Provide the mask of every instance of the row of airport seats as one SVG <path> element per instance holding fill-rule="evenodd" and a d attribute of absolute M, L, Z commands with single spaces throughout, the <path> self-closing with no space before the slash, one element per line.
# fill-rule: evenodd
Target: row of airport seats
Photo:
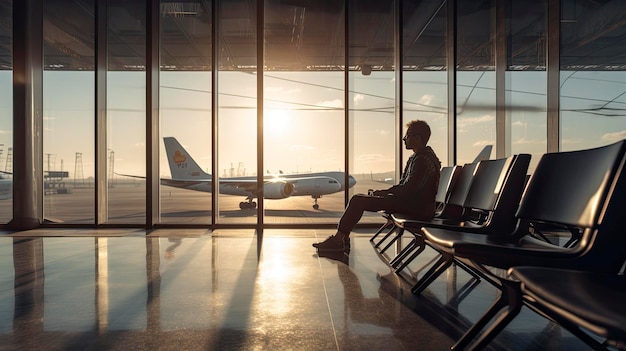
<path fill-rule="evenodd" d="M 576 151 L 543 154 L 530 179 L 526 175 L 531 155 L 523 154 L 442 169 L 439 188 L 438 201 L 440 208 L 432 221 L 420 221 L 399 213 L 383 213 L 387 221 L 371 240 L 373 245 L 398 275 L 411 283 L 413 294 L 420 294 L 440 275 L 453 264 L 492 284 L 500 290 L 499 296 L 490 308 L 457 340 L 452 349 L 474 350 L 486 347 L 525 306 L 561 325 L 594 349 L 626 348 L 626 278 L 623 271 L 626 260 L 626 235 L 622 219 L 626 205 L 626 139 L 608 146 Z M 403 272 L 427 245 L 439 254 L 437 259 L 421 277 Z M 541 233 L 552 230 L 571 235 L 566 244 L 552 243 Z M 405 231 L 413 237 L 405 246 L 399 244 Z M 386 254 L 394 242 L 396 255 Z"/>

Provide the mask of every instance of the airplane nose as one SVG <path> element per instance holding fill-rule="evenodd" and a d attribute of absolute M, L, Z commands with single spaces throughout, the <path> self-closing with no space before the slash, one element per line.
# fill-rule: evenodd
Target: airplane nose
<path fill-rule="evenodd" d="M 349 186 L 350 188 L 354 186 L 357 182 L 355 178 L 353 176 L 349 176 Z"/>

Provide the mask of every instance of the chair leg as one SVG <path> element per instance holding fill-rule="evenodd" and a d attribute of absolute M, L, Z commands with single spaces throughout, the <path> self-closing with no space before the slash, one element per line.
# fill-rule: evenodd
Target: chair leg
<path fill-rule="evenodd" d="M 458 310 L 458 306 L 480 282 L 480 280 L 474 279 L 472 278 L 463 285 L 448 302 L 447 305 L 452 307 L 456 310 Z"/>
<path fill-rule="evenodd" d="M 455 259 L 455 264 L 459 267 L 461 268 L 473 277 L 474 279 L 479 280 L 481 279 L 481 276 L 476 273 L 473 269 L 464 263 L 460 261 Z"/>
<path fill-rule="evenodd" d="M 503 289 L 499 297 L 478 321 L 467 330 L 464 334 L 451 348 L 451 350 L 465 350 L 470 343 L 493 318 L 504 308 L 508 306 L 508 309 L 501 315 L 494 322 L 468 350 L 479 350 L 483 348 L 502 330 L 506 327 L 515 316 L 520 312 L 522 305 L 522 300 L 520 286 L 519 282 L 502 280 Z"/>
<path fill-rule="evenodd" d="M 412 239 L 396 256 L 389 261 L 390 266 L 394 267 L 413 251 L 416 247 L 416 240 Z"/>
<path fill-rule="evenodd" d="M 386 223 L 381 226 L 374 235 L 370 238 L 370 242 L 374 242 L 375 239 L 386 229 L 390 227 L 393 223 L 394 222 L 390 219 L 388 217 Z"/>
<path fill-rule="evenodd" d="M 453 263 L 454 259 L 452 254 L 441 252 L 441 255 L 439 259 L 423 277 L 413 286 L 411 290 L 413 294 L 419 294 L 438 277 Z"/>
<path fill-rule="evenodd" d="M 399 261 L 394 263 L 393 267 L 395 268 L 395 272 L 397 273 L 401 271 L 405 268 L 424 251 L 425 247 L 422 238 L 415 237 L 414 241 L 415 239 L 414 249 L 412 249 L 412 253 L 410 257 L 407 258 L 403 257 L 401 262 L 398 266 Z M 411 252 L 407 252 L 406 256 Z"/>
<path fill-rule="evenodd" d="M 395 232 L 398 227 L 392 221 L 392 225 L 388 232 L 383 236 L 384 237 L 374 244 L 374 248 L 378 249 L 383 243 L 384 242 Z"/>
<path fill-rule="evenodd" d="M 404 229 L 402 228 L 396 228 L 397 230 L 396 235 L 392 238 L 390 242 L 385 245 L 384 248 L 379 251 L 382 254 L 401 238 L 404 232 Z"/>

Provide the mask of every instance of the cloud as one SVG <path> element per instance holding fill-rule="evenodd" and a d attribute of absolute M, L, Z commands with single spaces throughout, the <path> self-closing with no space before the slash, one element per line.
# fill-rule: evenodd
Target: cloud
<path fill-rule="evenodd" d="M 316 105 L 318 106 L 336 108 L 343 108 L 343 101 L 339 99 L 334 99 L 336 100 L 328 100 L 320 102 L 319 101 Z"/>
<path fill-rule="evenodd" d="M 527 122 L 521 121 L 516 121 L 511 124 L 514 126 L 518 126 L 525 127 L 529 124 Z"/>
<path fill-rule="evenodd" d="M 485 115 L 483 116 L 465 118 L 461 118 L 457 119 L 457 127 L 460 133 L 467 132 L 468 128 L 469 129 L 473 127 L 483 128 L 477 125 L 481 124 L 492 123 L 497 119 L 491 115 Z M 474 130 L 476 129 L 471 129 Z"/>
<path fill-rule="evenodd" d="M 432 102 L 434 98 L 434 95 L 428 94 L 424 94 L 418 101 L 418 103 L 424 105 L 431 105 Z"/>
<path fill-rule="evenodd" d="M 474 147 L 483 147 L 489 145 L 494 145 L 494 141 L 492 140 L 480 140 L 471 145 Z"/>
<path fill-rule="evenodd" d="M 616 142 L 618 141 L 626 138 L 626 130 L 624 130 L 619 132 L 607 133 L 601 136 L 601 139 L 605 141 L 612 142 Z"/>
<path fill-rule="evenodd" d="M 513 141 L 513 144 L 518 145 L 542 145 L 546 144 L 546 141 L 544 140 L 537 140 L 522 138 L 520 138 Z"/>
<path fill-rule="evenodd" d="M 384 158 L 383 155 L 379 154 L 362 154 L 364 155 L 359 155 L 356 159 L 356 161 L 361 162 L 370 162 L 384 161 L 388 160 Z"/>
<path fill-rule="evenodd" d="M 582 138 L 570 138 L 568 139 L 563 139 L 561 140 L 561 144 L 566 144 L 571 145 L 578 144 L 584 141 L 583 140 Z"/>
<path fill-rule="evenodd" d="M 467 127 L 472 126 L 479 124 L 485 123 L 489 123 L 495 120 L 495 117 L 492 115 L 484 115 L 482 116 L 466 118 L 461 118 L 457 119 L 457 124 L 458 128 L 463 129 Z"/>
<path fill-rule="evenodd" d="M 355 105 L 359 105 L 359 101 L 360 102 L 364 100 L 364 95 L 362 94 L 355 94 L 353 100 L 353 101 Z"/>

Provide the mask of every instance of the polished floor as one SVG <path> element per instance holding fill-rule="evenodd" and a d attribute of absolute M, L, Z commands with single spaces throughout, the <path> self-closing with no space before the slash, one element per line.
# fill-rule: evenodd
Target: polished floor
<path fill-rule="evenodd" d="M 332 233 L 327 230 L 265 230 L 262 242 L 254 231 L 159 230 L 150 232 L 139 230 L 36 230 L 0 234 L 0 351 L 9 350 L 448 350 L 453 343 L 487 308 L 498 292 L 486 282 L 475 282 L 463 271 L 452 268 L 420 296 L 411 295 L 408 282 L 394 274 L 370 244 L 371 231 L 358 231 L 352 237 L 350 255 L 332 258 L 317 256 L 310 244 Z M 530 311 L 524 311 L 489 347 L 494 350 L 586 350 L 586 346 L 564 330 Z M 410 268 L 415 271 L 435 255 L 426 251 Z"/>

